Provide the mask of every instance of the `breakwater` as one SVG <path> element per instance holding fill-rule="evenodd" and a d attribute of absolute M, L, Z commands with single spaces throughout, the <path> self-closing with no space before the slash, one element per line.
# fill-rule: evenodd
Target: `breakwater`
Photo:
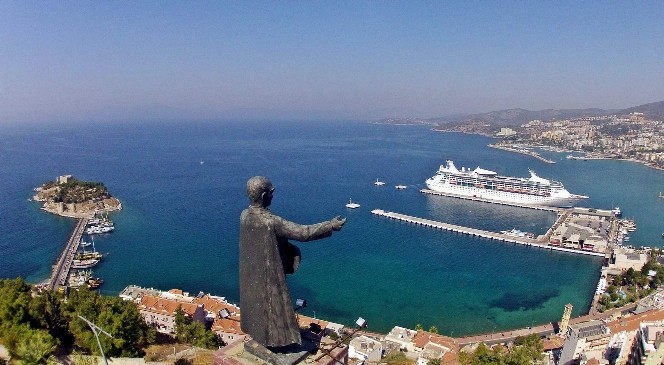
<path fill-rule="evenodd" d="M 523 237 L 502 233 L 493 232 L 436 221 L 402 214 L 398 213 L 385 211 L 380 209 L 373 209 L 372 214 L 388 218 L 437 229 L 489 239 L 535 247 L 543 249 L 586 255 L 604 257 L 604 253 L 589 251 L 577 250 L 549 245 L 537 239 Z"/>
<path fill-rule="evenodd" d="M 50 290 L 57 290 L 61 287 L 65 287 L 67 284 L 67 278 L 73 262 L 74 256 L 77 251 L 89 219 L 85 218 L 79 218 L 64 248 L 52 270 L 50 277 L 48 286 Z"/>
<path fill-rule="evenodd" d="M 487 146 L 494 148 L 506 151 L 518 153 L 533 157 L 539 160 L 549 164 L 555 164 L 556 162 L 552 160 L 546 158 L 542 156 L 538 153 L 522 147 L 513 147 L 495 144 L 490 144 Z"/>

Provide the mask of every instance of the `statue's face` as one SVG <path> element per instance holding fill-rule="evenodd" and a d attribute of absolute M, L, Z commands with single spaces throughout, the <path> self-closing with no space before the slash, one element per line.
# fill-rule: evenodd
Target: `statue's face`
<path fill-rule="evenodd" d="M 263 203 L 264 207 L 268 207 L 271 203 L 273 197 L 273 193 L 275 189 L 272 185 L 273 184 L 269 184 L 267 187 L 266 191 L 263 194 Z"/>

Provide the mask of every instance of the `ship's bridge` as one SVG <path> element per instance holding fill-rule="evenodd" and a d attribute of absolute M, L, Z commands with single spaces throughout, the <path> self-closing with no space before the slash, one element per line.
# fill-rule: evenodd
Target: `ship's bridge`
<path fill-rule="evenodd" d="M 529 169 L 530 175 L 532 176 L 528 179 L 531 183 L 532 182 L 544 185 L 551 185 L 551 184 L 550 180 L 542 178 L 536 175 L 535 172 Z"/>
<path fill-rule="evenodd" d="M 498 174 L 496 172 L 484 169 L 483 169 L 478 166 L 473 172 L 478 175 L 487 176 L 494 176 Z"/>

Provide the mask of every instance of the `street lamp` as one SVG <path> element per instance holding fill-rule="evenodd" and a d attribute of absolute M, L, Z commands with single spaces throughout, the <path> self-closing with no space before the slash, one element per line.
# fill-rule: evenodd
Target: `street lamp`
<path fill-rule="evenodd" d="M 355 322 L 357 326 L 351 333 L 339 339 L 333 343 L 332 347 L 328 349 L 325 349 L 321 347 L 319 348 L 323 353 L 313 361 L 318 361 L 324 357 L 329 356 L 339 362 L 331 353 L 331 351 L 338 347 L 348 339 L 356 333 L 363 328 L 367 327 L 367 321 L 360 316 Z"/>
<path fill-rule="evenodd" d="M 307 306 L 307 302 L 306 299 L 302 299 L 298 298 L 295 302 L 296 307 L 295 307 L 294 311 L 296 311 L 302 308 Z"/>
<path fill-rule="evenodd" d="M 105 365 L 108 365 L 108 363 L 104 353 L 103 350 L 98 334 L 100 332 L 112 338 L 112 335 L 102 329 L 93 323 L 82 316 L 81 315 L 77 315 L 80 319 L 87 323 L 89 327 L 90 327 L 94 334 L 98 343 L 99 348 Z"/>

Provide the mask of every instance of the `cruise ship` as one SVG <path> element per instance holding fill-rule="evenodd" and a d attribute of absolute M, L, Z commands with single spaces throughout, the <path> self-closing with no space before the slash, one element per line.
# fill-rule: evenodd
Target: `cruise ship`
<path fill-rule="evenodd" d="M 434 176 L 426 180 L 427 187 L 431 190 L 452 195 L 472 197 L 488 200 L 518 204 L 533 205 L 540 205 L 560 207 L 571 207 L 579 200 L 589 198 L 586 196 L 571 194 L 565 189 L 562 183 L 545 179 L 538 176 L 531 170 L 529 178 L 521 178 L 500 176 L 496 172 L 483 169 L 479 167 L 473 170 L 464 168 L 460 170 L 455 167 L 453 161 L 447 160 L 446 165 L 442 165 Z"/>

